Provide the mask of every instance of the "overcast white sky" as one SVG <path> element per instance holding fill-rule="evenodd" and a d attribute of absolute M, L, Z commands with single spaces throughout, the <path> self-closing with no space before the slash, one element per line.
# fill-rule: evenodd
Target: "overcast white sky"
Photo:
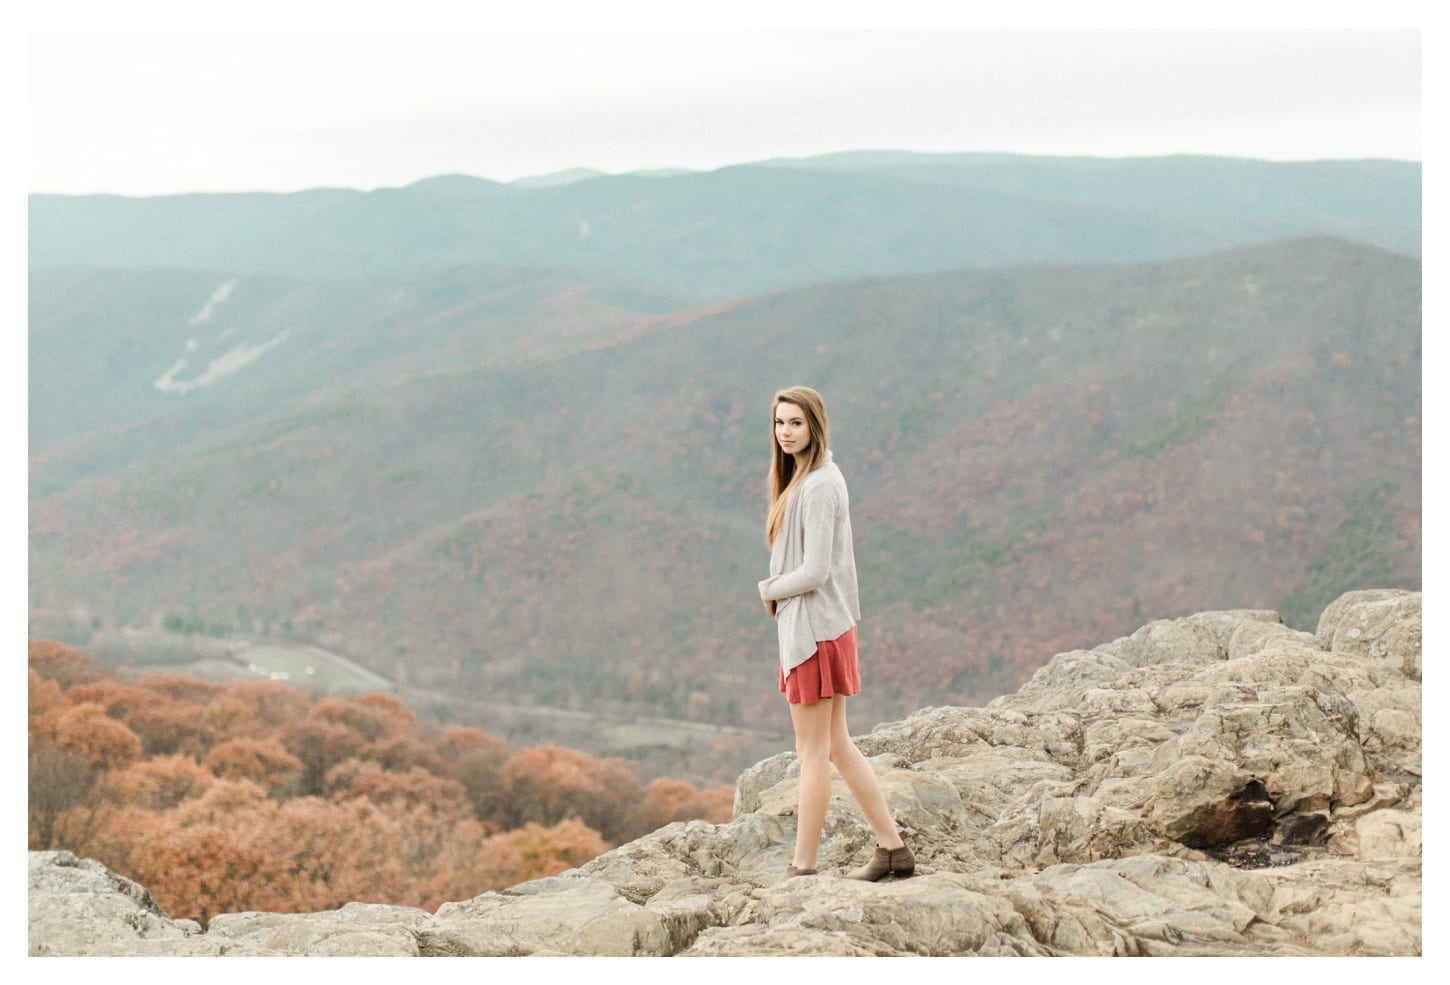
<path fill-rule="evenodd" d="M 814 18 L 741 17 L 734 25 L 653 13 L 654 5 L 594 5 L 570 17 L 545 15 L 571 5 L 535 4 L 532 17 L 449 20 L 426 0 L 389 32 L 369 5 L 287 5 L 312 15 L 274 20 L 265 1 L 247 19 L 220 24 L 195 16 L 145 17 L 157 5 L 133 0 L 87 18 L 43 17 L 32 29 L 81 28 L 93 33 L 31 33 L 29 47 L 30 192 L 153 194 L 182 192 L 397 186 L 438 174 L 465 173 L 502 181 L 581 166 L 612 172 L 671 167 L 706 169 L 768 158 L 867 148 L 1119 156 L 1192 152 L 1285 160 L 1374 157 L 1421 160 L 1421 33 L 1414 29 L 1353 28 L 1260 16 L 1253 22 L 1288 29 L 1133 29 L 1132 5 L 1094 5 L 1097 21 L 1123 29 L 1092 29 L 1043 15 L 1059 28 L 964 30 L 907 2 L 895 24 L 851 16 L 848 2 Z M 289 33 L 245 33 L 286 22 Z"/>

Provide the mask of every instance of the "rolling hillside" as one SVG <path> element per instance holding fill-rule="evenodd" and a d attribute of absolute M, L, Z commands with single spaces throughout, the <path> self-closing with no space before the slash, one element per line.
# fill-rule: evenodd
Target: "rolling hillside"
<path fill-rule="evenodd" d="M 450 697 L 590 712 L 614 720 L 658 716 L 749 728 L 781 728 L 769 625 L 754 595 L 766 562 L 761 527 L 770 392 L 795 381 L 818 386 L 832 410 L 833 446 L 851 487 L 863 597 L 867 693 L 857 700 L 853 729 L 927 705 L 978 702 L 1014 688 L 1055 652 L 1112 638 L 1155 618 L 1271 601 L 1300 625 L 1346 588 L 1420 586 L 1420 262 L 1412 257 L 1329 236 L 1286 240 L 1155 262 L 1100 262 L 852 276 L 720 301 L 676 272 L 654 283 L 573 263 L 526 269 L 495 260 L 364 275 L 261 274 L 226 256 L 220 236 L 205 269 L 61 269 L 32 261 L 30 601 L 32 632 L 84 646 L 98 629 L 183 623 L 336 650 L 448 713 Z M 781 280 L 820 278 L 825 267 L 804 258 Z M 471 182 L 444 182 L 436 194 L 473 195 Z M 580 194 L 598 178 L 551 190 Z"/>

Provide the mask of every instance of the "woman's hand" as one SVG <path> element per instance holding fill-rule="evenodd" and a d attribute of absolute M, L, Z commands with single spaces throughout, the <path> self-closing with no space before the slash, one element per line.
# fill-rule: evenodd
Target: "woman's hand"
<path fill-rule="evenodd" d="M 773 618 L 776 616 L 776 611 L 777 605 L 776 600 L 762 600 L 766 613 Z"/>

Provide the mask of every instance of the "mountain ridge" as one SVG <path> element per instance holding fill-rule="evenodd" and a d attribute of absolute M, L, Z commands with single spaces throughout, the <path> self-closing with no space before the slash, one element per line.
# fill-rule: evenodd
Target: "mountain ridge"
<path fill-rule="evenodd" d="M 340 276 L 478 262 L 564 266 L 715 300 L 856 275 L 1034 263 L 1148 262 L 1258 241 L 1319 233 L 1341 234 L 1414 255 L 1420 245 L 1420 165 L 1410 162 L 1271 162 L 1207 157 L 1096 159 L 934 155 L 908 157 L 905 164 L 829 166 L 829 160 L 734 165 L 713 171 L 660 175 L 621 174 L 541 187 L 519 187 L 457 176 L 423 180 L 403 188 L 121 198 L 31 195 L 29 249 L 32 270 L 56 265 L 209 268 L 245 273 Z"/>

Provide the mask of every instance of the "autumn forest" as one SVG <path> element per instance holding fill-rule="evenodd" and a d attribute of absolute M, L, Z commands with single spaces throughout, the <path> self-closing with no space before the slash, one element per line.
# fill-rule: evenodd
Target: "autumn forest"
<path fill-rule="evenodd" d="M 47 640 L 29 645 L 29 848 L 72 850 L 146 886 L 169 916 L 204 921 L 223 911 L 310 912 L 338 907 L 352 900 L 429 908 L 575 867 L 613 846 L 680 819 L 728 820 L 733 788 L 700 789 L 684 782 L 658 778 L 644 785 L 623 765 L 552 745 L 518 748 L 473 727 L 424 727 L 409 708 L 390 695 L 316 696 L 280 682 L 248 679 L 218 684 L 171 673 L 119 680 L 81 651 Z"/>

